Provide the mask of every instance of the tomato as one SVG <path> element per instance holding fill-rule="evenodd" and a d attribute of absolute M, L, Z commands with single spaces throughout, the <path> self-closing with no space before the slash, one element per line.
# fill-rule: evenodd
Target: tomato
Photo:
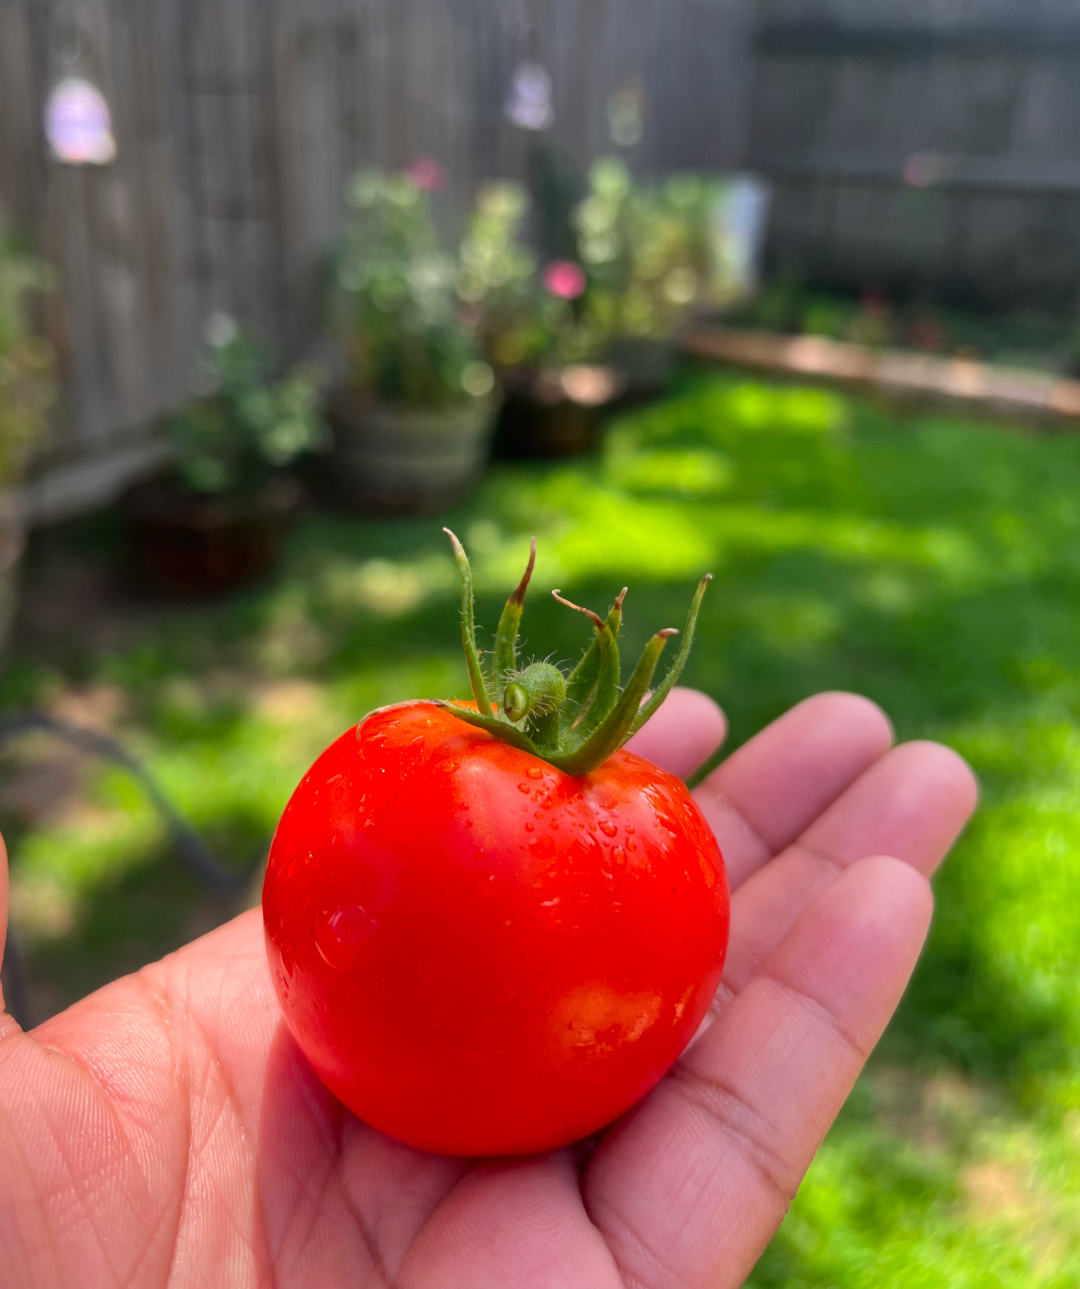
<path fill-rule="evenodd" d="M 517 624 L 532 563 L 503 613 L 496 644 L 494 678 L 503 698 L 493 705 L 475 643 L 468 564 L 454 539 L 463 578 L 463 636 L 476 703 L 468 707 L 435 702 L 407 703 L 375 712 L 332 744 L 307 772 L 285 809 L 272 843 L 262 900 L 270 969 L 288 1026 L 320 1079 L 361 1119 L 397 1140 L 429 1151 L 468 1156 L 528 1153 L 567 1144 L 607 1125 L 641 1098 L 668 1070 L 702 1021 L 720 978 L 728 938 L 729 898 L 722 856 L 685 784 L 619 745 L 661 702 L 685 658 L 705 583 L 698 589 L 679 657 L 650 703 L 643 700 L 668 632 L 655 635 L 625 688 L 619 687 L 616 645 L 622 595 L 605 621 L 590 613 L 597 640 L 568 679 L 547 663 L 516 670 Z"/>
<path fill-rule="evenodd" d="M 525 1153 L 565 1144 L 606 1125 L 645 1094 L 669 1068 L 699 1025 L 718 984 L 728 934 L 728 893 L 719 847 L 683 783 L 632 753 L 619 751 L 593 772 L 575 778 L 432 705 L 383 710 L 341 737 L 316 762 L 291 798 L 273 841 L 264 894 L 265 925 L 274 979 L 289 1026 L 319 1077 L 359 1118 L 402 1142 L 433 1151 L 462 1155 Z"/>

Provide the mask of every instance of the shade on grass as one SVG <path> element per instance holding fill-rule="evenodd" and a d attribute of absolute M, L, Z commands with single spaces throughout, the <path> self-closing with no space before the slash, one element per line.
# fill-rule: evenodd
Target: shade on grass
<path fill-rule="evenodd" d="M 939 737 L 971 759 L 985 788 L 982 810 L 937 882 L 938 913 L 929 949 L 900 1014 L 804 1185 L 792 1214 L 755 1273 L 754 1285 L 809 1289 L 897 1286 L 1062 1286 L 1080 1284 L 1080 808 L 1080 438 L 1042 436 L 926 414 L 902 418 L 822 391 L 711 377 L 691 380 L 680 395 L 612 425 L 602 456 L 581 464 L 495 470 L 470 505 L 447 518 L 468 544 L 478 578 L 478 619 L 492 627 L 536 532 L 541 548 L 524 633 L 537 655 L 571 658 L 583 642 L 582 621 L 542 594 L 553 586 L 599 610 L 629 581 L 625 629 L 631 654 L 657 626 L 679 625 L 698 575 L 715 572 L 687 677 L 725 703 L 738 742 L 804 695 L 829 686 L 860 690 L 887 708 L 901 737 Z M 86 629 L 31 632 L 1 684 L 4 705 L 113 686 L 127 734 L 216 849 L 240 866 L 257 858 L 295 781 L 321 745 L 375 704 L 467 689 L 456 636 L 454 565 L 436 521 L 378 523 L 314 516 L 295 531 L 286 569 L 276 582 L 221 606 L 137 611 L 108 600 Z M 15 825 L 15 905 L 34 944 L 33 969 L 59 1002 L 177 942 L 228 910 L 207 904 L 168 856 L 156 823 L 118 775 L 102 774 L 56 819 Z M 107 558 L 112 537 L 106 521 L 52 535 L 37 555 L 42 588 L 64 560 Z"/>

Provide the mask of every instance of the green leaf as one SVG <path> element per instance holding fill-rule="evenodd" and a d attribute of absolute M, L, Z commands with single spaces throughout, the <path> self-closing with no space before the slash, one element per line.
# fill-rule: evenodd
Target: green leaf
<path fill-rule="evenodd" d="M 461 634 L 469 675 L 471 689 L 481 715 L 492 717 L 492 708 L 481 666 L 475 638 L 474 599 L 471 567 L 463 547 L 456 535 L 447 528 L 443 529 L 451 541 L 461 580 Z"/>
<path fill-rule="evenodd" d="M 537 543 L 534 536 L 531 542 L 528 563 L 520 582 L 508 599 L 501 614 L 496 634 L 494 653 L 494 668 L 496 701 L 501 702 L 509 677 L 516 667 L 519 628 L 527 590 L 535 565 Z"/>
<path fill-rule="evenodd" d="M 637 717 L 631 725 L 630 734 L 634 733 L 644 725 L 662 704 L 676 683 L 684 668 L 690 652 L 701 604 L 712 575 L 707 573 L 701 580 L 691 604 L 679 649 L 662 683 L 654 692 L 649 701 L 642 706 Z"/>
<path fill-rule="evenodd" d="M 573 728 L 596 690 L 601 671 L 604 652 L 602 645 L 603 633 L 598 631 L 585 653 L 567 680 L 567 694 L 562 713 L 562 723 L 564 730 L 568 731 Z M 625 586 L 615 600 L 603 625 L 610 631 L 611 642 L 617 641 L 622 619 L 622 607 L 627 591 Z M 619 660 L 616 646 L 614 654 L 615 685 L 617 690 L 619 678 Z"/>
<path fill-rule="evenodd" d="M 661 654 L 669 636 L 678 633 L 669 627 L 655 634 L 647 644 L 624 691 L 606 719 L 580 746 L 562 755 L 550 755 L 545 758 L 571 776 L 583 774 L 601 764 L 626 741 L 642 700 L 647 692 Z"/>

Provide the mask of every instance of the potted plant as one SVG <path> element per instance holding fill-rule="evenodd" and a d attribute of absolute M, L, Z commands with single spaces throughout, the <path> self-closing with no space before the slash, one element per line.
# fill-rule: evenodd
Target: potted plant
<path fill-rule="evenodd" d="M 0 645 L 6 642 L 16 607 L 19 565 L 24 543 L 24 518 L 19 489 L 31 451 L 44 435 L 51 407 L 55 401 L 54 356 L 51 346 L 34 332 L 26 305 L 32 292 L 48 288 L 52 278 L 46 265 L 26 252 L 12 235 L 0 235 Z"/>
<path fill-rule="evenodd" d="M 720 302 L 724 297 L 724 265 L 715 225 L 721 182 L 705 176 L 682 173 L 654 183 L 636 183 L 621 160 L 604 157 L 591 167 L 588 193 L 574 213 L 579 255 L 588 275 L 592 309 L 608 331 L 607 358 L 627 376 L 629 394 L 640 399 L 657 393 L 667 381 L 674 361 L 672 340 L 690 311 Z"/>
<path fill-rule="evenodd" d="M 216 315 L 207 326 L 203 392 L 166 421 L 165 430 L 172 452 L 168 470 L 131 488 L 122 499 L 133 575 L 145 590 L 207 595 L 233 589 L 269 571 L 279 559 L 285 529 L 299 502 L 299 485 L 284 469 L 306 453 L 323 446 L 324 428 L 319 412 L 319 389 L 313 373 L 301 366 L 273 384 L 267 381 L 268 354 L 252 334 L 224 315 Z"/>
<path fill-rule="evenodd" d="M 457 499 L 478 475 L 485 460 L 499 397 L 494 373 L 480 346 L 485 310 L 493 290 L 507 288 L 531 271 L 531 261 L 515 240 L 520 216 L 508 190 L 494 185 L 483 191 L 465 234 L 455 246 L 448 246 L 435 220 L 431 193 L 442 185 L 442 172 L 435 163 L 424 159 L 400 174 L 365 169 L 353 179 L 349 196 L 354 213 L 334 267 L 332 303 L 334 327 L 344 344 L 347 376 L 328 406 L 335 439 L 330 463 L 335 492 L 344 502 L 385 513 L 417 513 L 442 508 Z"/>
<path fill-rule="evenodd" d="M 575 257 L 547 263 L 531 300 L 521 301 L 515 314 L 498 316 L 491 348 L 509 393 L 497 440 L 502 454 L 511 456 L 566 455 L 592 447 L 601 411 L 627 393 L 637 399 L 660 391 L 673 365 L 672 337 L 691 309 L 716 300 L 723 270 L 714 228 L 719 183 L 699 176 L 677 176 L 649 185 L 635 183 L 623 162 L 605 157 L 591 166 L 586 194 L 573 208 L 569 222 Z M 549 205 L 542 191 L 535 194 L 546 244 L 553 244 Z"/>
<path fill-rule="evenodd" d="M 506 458 L 567 457 L 588 451 L 595 445 L 600 413 L 620 395 L 625 383 L 619 371 L 599 360 L 608 334 L 605 318 L 596 312 L 587 274 L 576 260 L 555 260 L 547 265 L 529 300 L 521 302 L 515 312 L 496 313 L 490 347 L 507 394 L 497 430 L 497 451 Z"/>

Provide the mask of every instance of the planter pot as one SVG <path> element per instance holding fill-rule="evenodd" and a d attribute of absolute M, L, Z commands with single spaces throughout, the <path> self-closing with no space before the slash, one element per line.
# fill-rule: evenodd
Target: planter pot
<path fill-rule="evenodd" d="M 258 492 L 207 496 L 186 493 L 167 475 L 137 484 L 122 497 L 120 505 L 126 529 L 130 574 L 141 589 L 159 594 L 211 596 L 242 587 L 274 569 L 280 558 L 284 536 L 301 498 L 299 485 L 289 477 L 276 478 Z"/>
<path fill-rule="evenodd" d="M 383 514 L 421 514 L 443 509 L 460 499 L 481 472 L 487 456 L 498 405 L 494 399 L 479 399 L 436 410 L 372 401 L 354 390 L 342 390 L 331 399 L 327 414 L 335 435 L 325 474 L 332 497 L 341 504 Z"/>
<path fill-rule="evenodd" d="M 625 389 L 625 378 L 611 366 L 575 365 L 564 368 L 516 373 L 507 379 L 507 393 L 496 435 L 496 451 L 504 459 L 543 459 L 573 457 L 590 451 L 597 445 L 601 421 Z"/>
<path fill-rule="evenodd" d="M 25 546 L 25 526 L 21 497 L 13 490 L 0 491 L 0 654 L 6 651 L 17 606 L 22 554 Z"/>

